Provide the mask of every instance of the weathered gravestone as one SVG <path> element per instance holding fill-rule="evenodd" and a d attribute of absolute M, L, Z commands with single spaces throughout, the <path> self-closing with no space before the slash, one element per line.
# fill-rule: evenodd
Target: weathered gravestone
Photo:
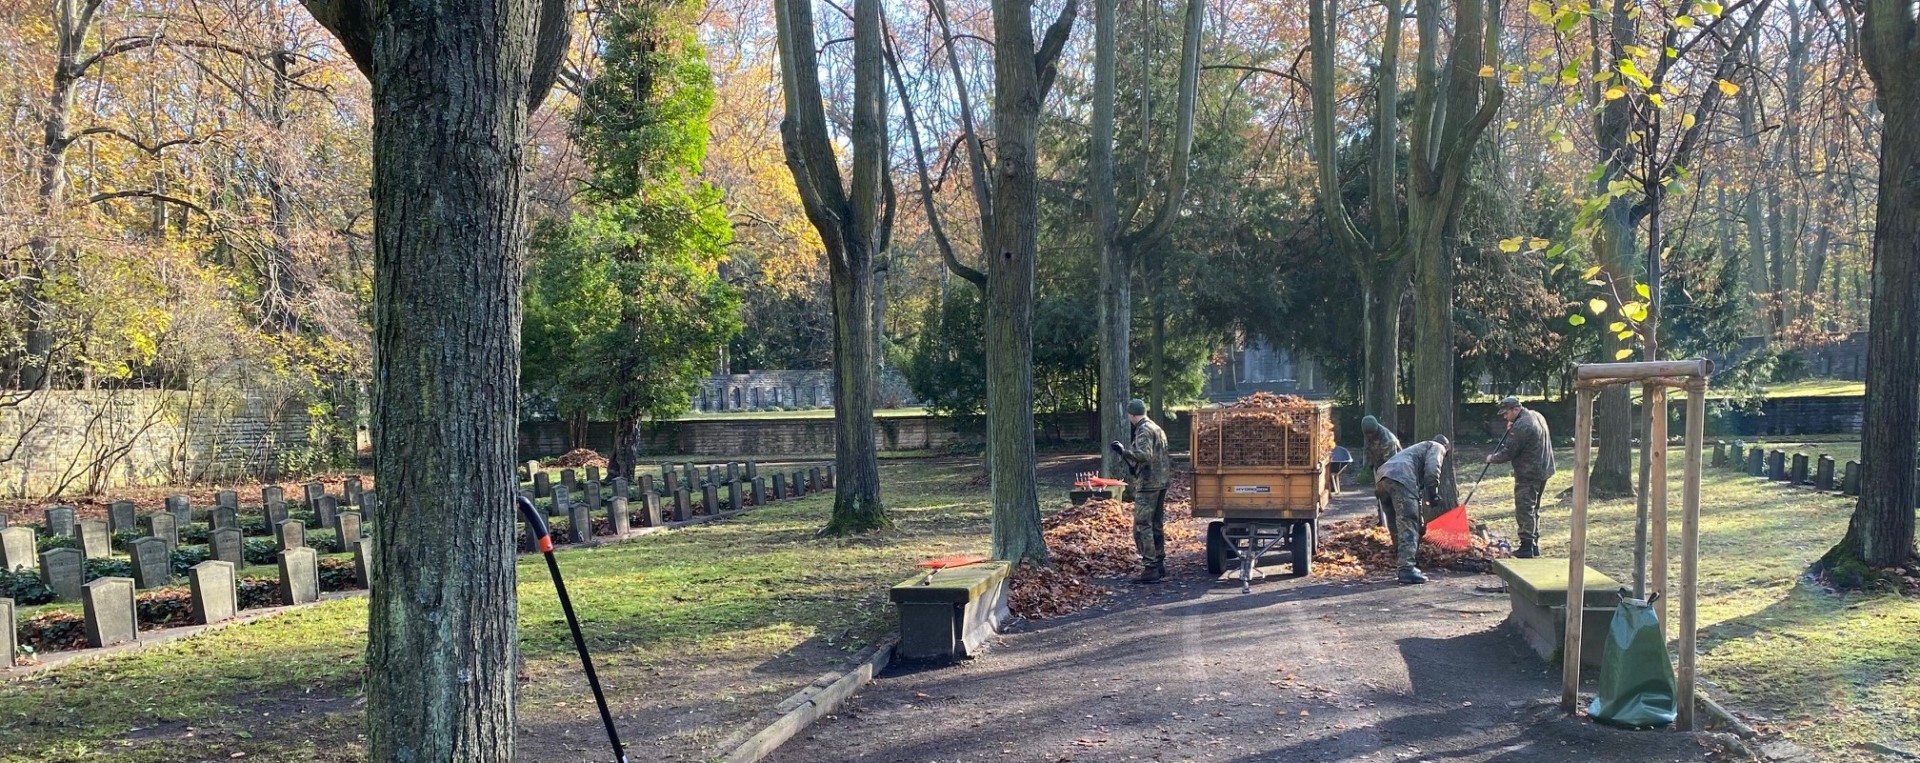
<path fill-rule="evenodd" d="M 524 463 L 521 476 L 520 481 L 530 483 L 534 480 L 534 475 L 539 474 L 539 465 L 537 461 L 529 460 Z"/>
<path fill-rule="evenodd" d="M 333 495 L 322 495 L 318 501 L 315 512 L 318 525 L 323 528 L 332 527 L 339 512 L 337 500 Z"/>
<path fill-rule="evenodd" d="M 370 524 L 374 522 L 378 508 L 378 500 L 376 491 L 366 490 L 361 493 L 361 502 L 360 506 L 363 523 Z"/>
<path fill-rule="evenodd" d="M 1834 490 L 1835 463 L 1830 455 L 1822 454 L 1817 461 L 1814 480 L 1814 486 L 1817 490 L 1826 491 Z"/>
<path fill-rule="evenodd" d="M 551 496 L 551 479 L 547 472 L 536 472 L 533 479 L 534 492 L 535 498 L 543 498 Z"/>
<path fill-rule="evenodd" d="M 288 520 L 289 514 L 285 500 L 269 501 L 264 506 L 264 512 L 266 516 L 268 526 L 272 527 Z"/>
<path fill-rule="evenodd" d="M 0 598 L 0 624 L 5 624 L 0 629 L 0 667 L 10 668 L 14 666 L 17 652 L 15 621 L 15 609 L 14 600 L 10 598 Z"/>
<path fill-rule="evenodd" d="M 326 495 L 324 484 L 316 482 L 310 482 L 303 485 L 303 493 L 304 503 L 309 511 L 317 511 L 320 498 Z"/>
<path fill-rule="evenodd" d="M 333 527 L 343 550 L 350 548 L 361 539 L 361 516 L 356 512 L 342 512 L 335 516 L 335 523 Z"/>
<path fill-rule="evenodd" d="M 190 500 L 187 496 L 175 495 L 165 499 L 165 510 L 173 519 L 174 527 L 184 526 L 192 523 L 192 513 Z"/>
<path fill-rule="evenodd" d="M 641 493 L 646 494 L 657 494 L 655 488 L 655 483 L 651 474 L 639 476 L 639 488 Z"/>
<path fill-rule="evenodd" d="M 673 498 L 673 516 L 672 521 L 679 522 L 687 521 L 692 517 L 690 496 L 689 489 L 682 487 L 675 491 Z"/>
<path fill-rule="evenodd" d="M 168 584 L 171 579 L 171 551 L 161 539 L 148 537 L 136 540 L 128 548 L 132 560 L 133 578 L 139 588 L 146 589 Z"/>
<path fill-rule="evenodd" d="M 1748 450 L 1747 455 L 1746 473 L 1752 476 L 1764 476 L 1765 472 L 1764 460 L 1764 454 L 1760 448 L 1756 447 Z"/>
<path fill-rule="evenodd" d="M 666 471 L 663 481 L 665 495 L 671 495 L 679 491 L 681 487 L 681 481 L 678 473 L 670 469 Z"/>
<path fill-rule="evenodd" d="M 727 499 L 726 503 L 729 511 L 739 511 L 743 509 L 741 484 L 737 478 L 729 480 L 726 484 L 727 488 Z"/>
<path fill-rule="evenodd" d="M 241 530 L 234 528 L 222 528 L 211 532 L 209 538 L 209 547 L 212 558 L 216 560 L 230 563 L 238 567 L 245 567 L 244 540 Z"/>
<path fill-rule="evenodd" d="M 704 468 L 703 484 L 710 485 L 718 483 L 718 473 L 715 466 L 710 465 Z"/>
<path fill-rule="evenodd" d="M 222 506 L 215 509 L 212 513 L 210 523 L 212 529 L 234 528 L 238 529 L 240 525 L 237 509 Z"/>
<path fill-rule="evenodd" d="M 113 502 L 109 507 L 107 523 L 109 531 L 114 533 L 137 529 L 137 515 L 135 505 L 132 501 L 121 500 Z"/>
<path fill-rule="evenodd" d="M 10 515 L 0 511 L 0 529 L 5 529 L 9 526 L 10 520 Z"/>
<path fill-rule="evenodd" d="M 1746 462 L 1745 449 L 1745 445 L 1744 441 L 1736 440 L 1731 446 L 1727 466 L 1734 469 L 1744 469 Z"/>
<path fill-rule="evenodd" d="M 650 491 L 645 491 L 641 494 L 642 508 L 642 523 L 649 527 L 657 527 L 664 523 L 662 512 L 662 503 L 659 495 Z"/>
<path fill-rule="evenodd" d="M 1809 480 L 1809 459 L 1805 453 L 1795 453 L 1792 457 L 1789 478 L 1790 484 L 1797 486 L 1807 484 Z"/>
<path fill-rule="evenodd" d="M 278 550 L 283 552 L 294 549 L 301 548 L 306 546 L 304 535 L 306 527 L 302 521 L 290 519 L 275 526 L 275 537 Z"/>
<path fill-rule="evenodd" d="M 146 536 L 162 540 L 166 543 L 169 553 L 178 547 L 179 543 L 178 528 L 176 518 L 172 513 L 158 513 L 144 516 L 142 519 Z"/>
<path fill-rule="evenodd" d="M 825 487 L 830 488 L 835 487 L 836 481 L 836 476 L 835 467 L 832 463 L 825 466 Z"/>
<path fill-rule="evenodd" d="M 262 487 L 262 506 L 277 503 L 284 505 L 286 501 L 284 489 L 278 485 L 268 485 Z"/>
<path fill-rule="evenodd" d="M 1777 450 L 1767 452 L 1766 477 L 1772 481 L 1783 481 L 1787 479 L 1785 452 Z"/>
<path fill-rule="evenodd" d="M 585 478 L 587 482 L 592 483 L 600 482 L 602 477 L 601 472 L 599 467 L 595 465 L 587 465 L 585 468 Z"/>
<path fill-rule="evenodd" d="M 77 531 L 85 557 L 89 559 L 102 559 L 111 556 L 112 540 L 108 522 L 100 520 L 82 520 L 77 523 Z"/>
<path fill-rule="evenodd" d="M 750 481 L 758 478 L 757 465 L 755 461 L 750 460 L 745 463 L 745 476 Z"/>
<path fill-rule="evenodd" d="M 237 492 L 232 490 L 223 490 L 216 493 L 216 508 L 224 507 L 232 509 L 237 512 L 239 508 L 239 500 Z"/>
<path fill-rule="evenodd" d="M 1847 496 L 1858 496 L 1860 491 L 1860 484 L 1862 477 L 1862 463 L 1855 461 L 1849 461 L 1846 465 L 1845 471 L 1842 481 L 1842 493 Z"/>
<path fill-rule="evenodd" d="M 738 462 L 729 461 L 726 465 L 726 480 L 729 482 L 737 481 L 740 477 L 740 471 Z"/>
<path fill-rule="evenodd" d="M 82 595 L 84 628 L 88 646 L 96 648 L 132 641 L 137 638 L 137 617 L 135 607 L 135 582 L 132 578 L 118 577 L 102 577 L 85 584 Z"/>
<path fill-rule="evenodd" d="M 363 491 L 362 479 L 356 475 L 345 479 L 343 483 L 343 498 L 348 506 L 359 506 L 359 501 Z"/>
<path fill-rule="evenodd" d="M 804 470 L 795 470 L 792 474 L 792 481 L 789 489 L 791 494 L 796 497 L 804 496 L 810 493 L 810 488 L 806 480 L 806 476 Z"/>
<path fill-rule="evenodd" d="M 571 543 L 581 543 L 593 538 L 592 519 L 592 514 L 585 502 L 570 506 L 568 514 L 568 538 Z"/>
<path fill-rule="evenodd" d="M 765 478 L 756 477 L 751 479 L 751 503 L 755 506 L 762 506 L 766 505 L 768 498 L 767 487 Z"/>
<path fill-rule="evenodd" d="M 549 517 L 567 516 L 571 509 L 571 499 L 570 492 L 566 484 L 558 484 L 553 487 L 553 499 L 549 507 Z"/>
<path fill-rule="evenodd" d="M 603 495 L 601 484 L 596 480 L 590 480 L 586 482 L 584 493 L 584 505 L 590 511 L 596 511 L 600 508 Z"/>
<path fill-rule="evenodd" d="M 723 509 L 719 502 L 717 485 L 711 482 L 703 484 L 702 507 L 703 512 L 710 515 L 720 513 Z"/>
<path fill-rule="evenodd" d="M 787 490 L 786 486 L 785 475 L 780 473 L 775 473 L 772 478 L 772 499 L 776 501 L 783 500 L 787 497 Z"/>
<path fill-rule="evenodd" d="M 75 525 L 76 519 L 75 510 L 69 506 L 56 506 L 45 509 L 44 516 L 49 536 L 56 537 L 69 537 L 75 534 Z"/>
<path fill-rule="evenodd" d="M 31 527 L 10 527 L 0 531 L 0 570 L 8 571 L 38 569 L 36 532 Z"/>
<path fill-rule="evenodd" d="M 290 605 L 311 603 L 319 600 L 320 590 L 317 566 L 317 555 L 314 549 L 301 547 L 281 552 L 279 561 L 280 591 L 283 604 Z"/>
<path fill-rule="evenodd" d="M 561 469 L 559 484 L 570 489 L 577 488 L 577 475 L 575 470 L 571 468 Z"/>
<path fill-rule="evenodd" d="M 42 582 L 54 591 L 55 598 L 62 601 L 79 601 L 85 581 L 84 556 L 80 550 L 68 548 L 55 548 L 40 555 L 40 570 Z"/>
<path fill-rule="evenodd" d="M 690 490 L 698 486 L 698 478 L 695 471 L 695 465 L 691 462 L 683 462 L 682 467 L 681 484 Z"/>
<path fill-rule="evenodd" d="M 667 484 L 670 492 L 675 476 L 672 465 L 663 461 L 660 465 L 663 484 Z"/>
<path fill-rule="evenodd" d="M 609 501 L 608 518 L 611 530 L 616 537 L 628 535 L 630 529 L 629 508 L 628 496 L 617 494 Z"/>
<path fill-rule="evenodd" d="M 631 482 L 626 477 L 617 477 L 611 481 L 612 492 L 614 496 L 632 499 Z"/>
<path fill-rule="evenodd" d="M 371 590 L 371 564 L 373 551 L 371 538 L 362 538 L 352 546 L 356 581 L 362 589 Z"/>
<path fill-rule="evenodd" d="M 235 565 L 226 561 L 210 560 L 192 566 L 188 572 L 192 612 L 195 623 L 206 625 L 225 621 L 235 616 L 238 611 Z"/>
<path fill-rule="evenodd" d="M 812 467 L 809 472 L 809 493 L 815 493 L 820 492 L 826 487 L 822 471 L 819 467 Z"/>
<path fill-rule="evenodd" d="M 1716 440 L 1714 444 L 1714 448 L 1710 463 L 1710 466 L 1717 468 L 1725 465 L 1727 453 L 1727 443 L 1724 441 Z"/>

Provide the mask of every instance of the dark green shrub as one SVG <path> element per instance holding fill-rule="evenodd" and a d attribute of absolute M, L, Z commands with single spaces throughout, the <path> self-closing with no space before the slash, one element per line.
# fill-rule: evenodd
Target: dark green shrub
<path fill-rule="evenodd" d="M 38 652 L 73 650 L 86 648 L 86 640 L 83 615 L 76 612 L 57 610 L 36 615 L 21 625 L 17 630 L 19 644 Z"/>
<path fill-rule="evenodd" d="M 53 601 L 55 592 L 41 580 L 38 571 L 22 570 L 0 571 L 0 598 L 12 598 L 17 606 L 26 606 L 42 604 Z"/>
<path fill-rule="evenodd" d="M 36 539 L 37 550 L 42 553 L 50 550 L 63 548 L 82 549 L 82 544 L 77 536 L 60 536 L 40 535 Z"/>
<path fill-rule="evenodd" d="M 114 549 L 125 552 L 136 541 L 145 535 L 138 530 L 124 529 L 112 534 L 111 544 Z"/>
<path fill-rule="evenodd" d="M 305 535 L 305 544 L 320 554 L 336 553 L 342 550 L 337 531 L 330 529 L 317 530 L 309 528 Z"/>
<path fill-rule="evenodd" d="M 210 541 L 211 525 L 202 523 L 192 523 L 178 528 L 179 544 L 206 544 Z"/>
<path fill-rule="evenodd" d="M 348 559 L 327 558 L 318 560 L 317 567 L 321 590 L 328 592 L 355 590 L 360 589 L 353 562 Z"/>
<path fill-rule="evenodd" d="M 191 567 L 212 558 L 210 548 L 205 545 L 195 545 L 193 546 L 181 546 L 172 553 L 170 561 L 171 573 L 174 577 L 184 577 Z"/>
<path fill-rule="evenodd" d="M 240 520 L 240 528 L 245 536 L 271 535 L 272 534 L 265 515 L 241 515 Z"/>
<path fill-rule="evenodd" d="M 104 577 L 133 577 L 133 567 L 130 560 L 118 559 L 89 559 L 84 562 L 86 580 L 90 582 L 96 579 Z"/>
<path fill-rule="evenodd" d="M 167 586 L 139 592 L 135 598 L 139 630 L 151 630 L 184 626 L 193 624 L 190 588 L 185 586 Z"/>
<path fill-rule="evenodd" d="M 281 602 L 278 585 L 278 579 L 274 577 L 246 577 L 236 581 L 237 602 L 240 609 L 248 609 L 279 606 Z"/>
<path fill-rule="evenodd" d="M 248 565 L 271 565 L 276 563 L 278 559 L 278 544 L 271 538 L 246 538 L 243 543 L 243 558 Z"/>

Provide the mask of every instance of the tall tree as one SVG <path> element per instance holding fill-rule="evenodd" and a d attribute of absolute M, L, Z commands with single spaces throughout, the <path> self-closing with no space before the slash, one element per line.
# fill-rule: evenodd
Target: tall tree
<path fill-rule="evenodd" d="M 1099 255 L 1099 375 L 1096 398 L 1102 441 L 1127 441 L 1131 439 L 1123 406 L 1130 397 L 1129 384 L 1132 373 L 1130 350 L 1133 263 L 1138 254 L 1164 245 L 1183 201 L 1190 172 L 1199 71 L 1199 53 L 1206 11 L 1205 0 L 1187 0 L 1175 106 L 1176 122 L 1164 181 L 1148 187 L 1146 177 L 1136 178 L 1137 198 L 1130 209 L 1141 210 L 1146 196 L 1158 188 L 1160 198 L 1141 224 L 1121 219 L 1114 169 L 1118 47 L 1116 37 L 1118 0 L 1096 0 L 1093 119 L 1088 185 L 1092 203 L 1093 239 Z M 1141 151 L 1144 155 L 1151 141 L 1151 77 L 1140 79 Z M 1115 477 L 1125 469 L 1121 456 L 1103 448 L 1103 472 Z M 1141 44 L 1142 68 L 1150 67 L 1150 43 Z M 1154 415 L 1163 416 L 1161 395 L 1154 394 Z"/>
<path fill-rule="evenodd" d="M 523 167 L 528 115 L 545 98 L 568 45 L 571 6 L 562 0 L 483 0 L 454 4 L 397 0 L 305 0 L 309 12 L 332 32 L 372 84 L 375 253 L 375 365 L 373 427 L 375 471 L 383 497 L 394 509 L 377 515 L 368 651 L 368 741 L 372 761 L 510 761 L 514 759 L 517 631 L 514 456 L 517 436 L 521 267 L 525 246 Z"/>
<path fill-rule="evenodd" d="M 1848 583 L 1856 583 L 1868 573 L 1859 566 L 1886 567 L 1902 564 L 1915 554 L 1915 439 L 1920 436 L 1920 396 L 1915 395 L 1914 380 L 1920 377 L 1920 24 L 1914 4 L 1905 0 L 1865 0 L 1859 5 L 1861 58 L 1876 87 L 1876 102 L 1884 118 L 1880 150 L 1877 211 L 1873 240 L 1873 263 L 1862 453 L 1867 454 L 1861 495 L 1845 537 L 1826 557 L 1825 565 Z"/>
<path fill-rule="evenodd" d="M 893 210 L 889 191 L 886 90 L 880 1 L 857 0 L 853 6 L 854 36 L 850 178 L 843 178 L 824 110 L 812 0 L 774 0 L 786 116 L 780 124 L 787 161 L 808 218 L 819 233 L 827 252 L 834 318 L 834 387 L 837 480 L 835 506 L 828 531 L 853 534 L 891 524 L 881 502 L 873 417 L 877 379 L 875 307 L 877 257 L 885 248 Z"/>

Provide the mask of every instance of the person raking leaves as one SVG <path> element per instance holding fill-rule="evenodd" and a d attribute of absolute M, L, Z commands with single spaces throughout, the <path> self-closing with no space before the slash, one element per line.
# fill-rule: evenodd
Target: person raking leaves
<path fill-rule="evenodd" d="M 1376 470 L 1376 495 L 1387 515 L 1389 533 L 1392 539 L 1398 564 L 1398 581 L 1402 584 L 1418 584 L 1427 582 L 1427 578 L 1416 565 L 1417 552 L 1425 521 L 1420 505 L 1423 501 L 1437 509 L 1442 505 L 1439 488 L 1449 441 L 1442 435 L 1436 435 L 1430 440 L 1416 443 L 1395 454 Z"/>
<path fill-rule="evenodd" d="M 1165 578 L 1165 555 L 1164 512 L 1166 492 L 1170 480 L 1171 468 L 1167 438 L 1163 430 L 1146 416 L 1147 408 L 1144 400 L 1134 399 L 1125 404 L 1132 435 L 1131 447 L 1119 441 L 1110 442 L 1110 448 L 1124 458 L 1128 465 L 1128 487 L 1125 499 L 1133 503 L 1133 536 L 1142 565 L 1142 571 L 1134 583 L 1156 583 Z"/>
<path fill-rule="evenodd" d="M 1518 558 L 1535 558 L 1539 556 L 1539 529 L 1540 503 L 1547 480 L 1552 477 L 1556 469 L 1548 425 L 1541 413 L 1524 407 L 1517 398 L 1509 396 L 1499 402 L 1499 412 L 1508 423 L 1508 434 L 1500 448 L 1485 459 L 1488 464 L 1511 463 L 1515 482 L 1514 490 L 1515 514 L 1520 545 L 1513 555 Z"/>

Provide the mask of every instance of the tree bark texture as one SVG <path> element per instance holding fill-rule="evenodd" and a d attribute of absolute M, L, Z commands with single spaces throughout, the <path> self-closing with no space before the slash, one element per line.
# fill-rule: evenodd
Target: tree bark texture
<path fill-rule="evenodd" d="M 372 761 L 510 761 L 514 759 L 517 628 L 514 456 L 517 437 L 520 303 L 525 234 L 524 153 L 528 114 L 544 97 L 567 41 L 565 5 L 553 0 L 479 0 L 451 5 L 415 1 L 307 0 L 308 11 L 334 34 L 372 84 L 375 260 L 373 432 L 376 476 L 394 510 L 378 513 L 370 613 L 367 707 L 369 751 Z"/>
<path fill-rule="evenodd" d="M 1878 567 L 1899 565 L 1914 555 L 1916 434 L 1920 434 L 1920 397 L 1915 394 L 1914 380 L 1920 377 L 1920 52 L 1920 27 L 1911 4 L 1901 0 L 1868 0 L 1862 17 L 1861 48 L 1866 67 L 1877 88 L 1877 101 L 1884 118 L 1880 159 L 1873 262 L 1862 451 L 1866 462 L 1861 494 L 1844 540 L 1828 555 L 1830 568 L 1852 562 Z"/>
<path fill-rule="evenodd" d="M 1598 498 L 1634 496 L 1631 447 L 1635 425 L 1628 386 L 1614 386 L 1603 389 L 1595 400 L 1594 421 L 1598 450 L 1589 475 L 1589 495 Z M 1636 227 L 1632 220 L 1631 204 L 1625 199 L 1613 198 L 1602 213 L 1594 245 L 1597 261 L 1613 284 L 1635 284 Z M 1594 122 L 1596 139 L 1605 169 L 1595 188 L 1597 193 L 1606 193 L 1610 182 L 1625 179 L 1633 160 L 1629 138 L 1631 126 L 1630 105 L 1625 98 L 1602 101 L 1596 91 L 1591 100 L 1600 103 Z M 1625 55 L 1624 47 L 1635 42 L 1632 23 L 1623 0 L 1613 0 L 1607 22 L 1608 60 L 1616 61 Z M 1613 362 L 1624 345 L 1612 332 L 1602 332 L 1600 362 Z M 1597 319 L 1602 325 L 1626 320 L 1615 305 Z M 1602 59 L 1596 42 L 1595 61 Z M 1595 23 L 1596 39 L 1601 32 Z"/>

